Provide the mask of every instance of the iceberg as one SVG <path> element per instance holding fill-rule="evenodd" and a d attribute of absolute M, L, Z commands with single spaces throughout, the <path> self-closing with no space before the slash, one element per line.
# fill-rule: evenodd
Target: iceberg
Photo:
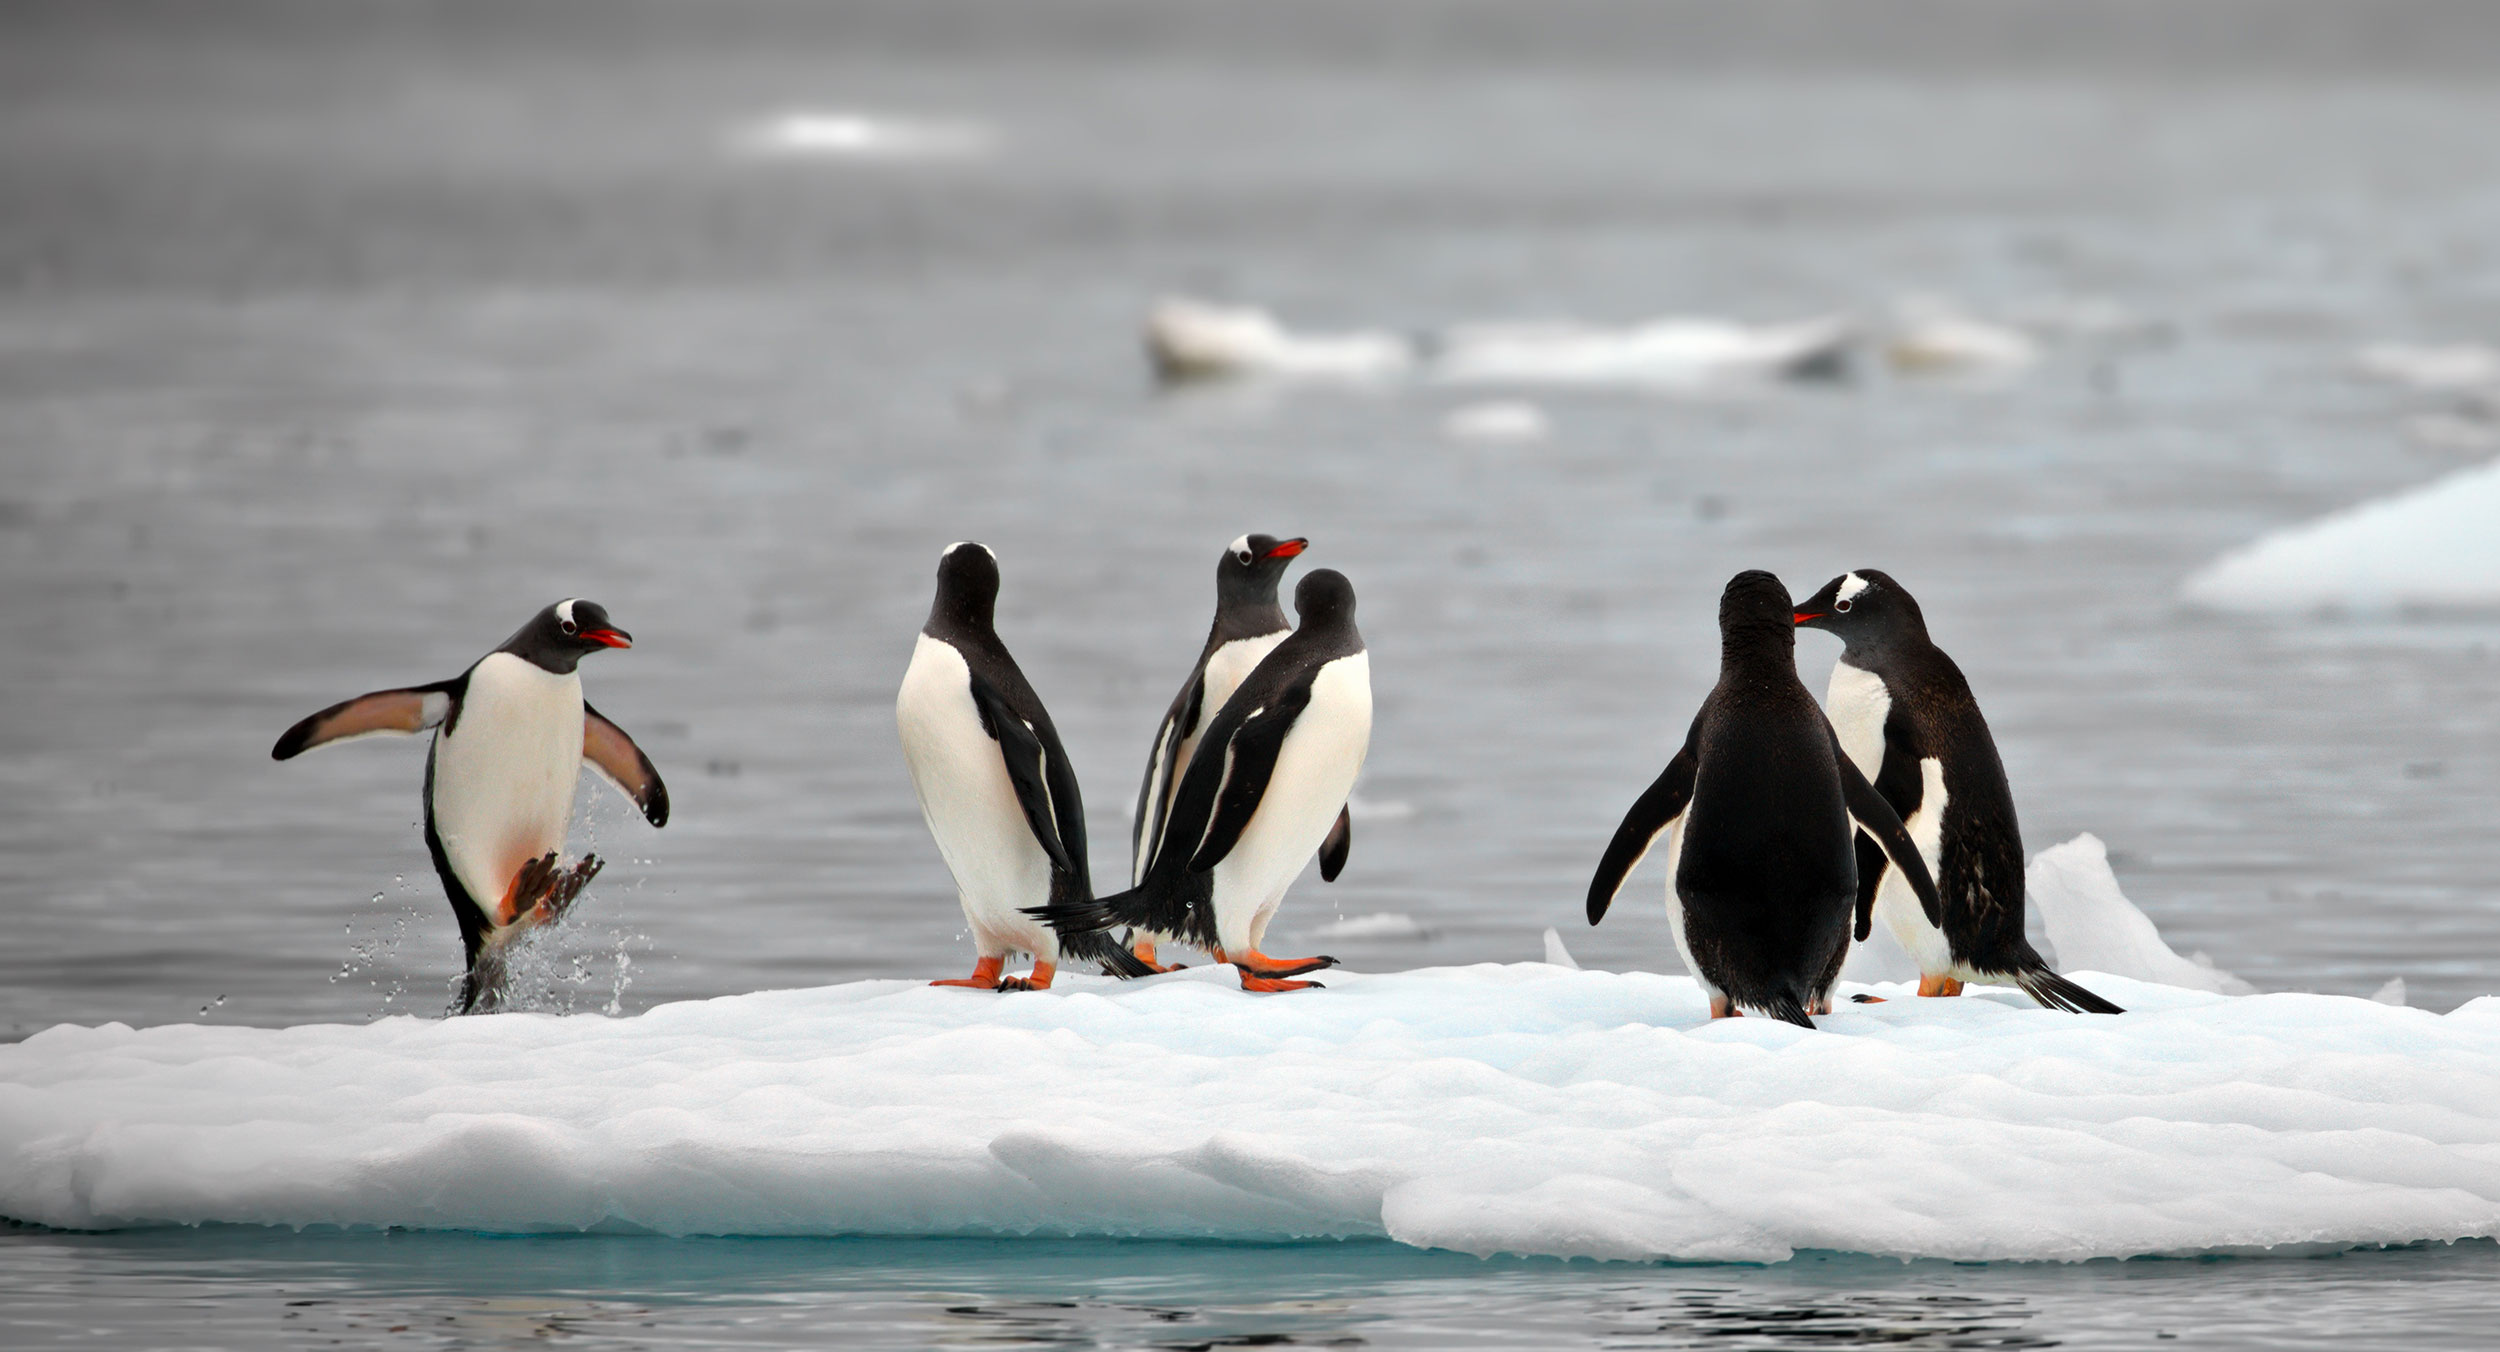
<path fill-rule="evenodd" d="M 2500 600 L 2500 547 L 2495 547 L 2492 524 L 2500 519 L 2500 461 L 2454 473 L 2421 487 L 2342 510 L 2309 523 L 2267 535 L 2214 561 L 2186 581 L 2183 594 L 2189 602 L 2223 610 L 2286 613 L 2344 610 L 2371 612 L 2409 608 L 2490 607 Z"/>
<path fill-rule="evenodd" d="M 0 1050 L 0 1217 L 80 1230 L 217 1222 L 509 1232 L 609 1231 L 739 1235 L 1080 1235 L 1288 1239 L 1370 1236 L 1477 1254 L 1774 1262 L 1806 1249 L 1966 1260 L 2056 1260 L 2395 1244 L 2500 1234 L 2500 997 L 2441 1015 L 2361 999 L 2297 993 L 2231 997 L 2081 970 L 2075 975 L 2131 1012 L 2089 1018 L 2040 1010 L 2012 990 L 1841 1007 L 1811 1031 L 1756 1018 L 1714 1021 L 1690 978 L 1521 963 L 1328 976 L 1328 989 L 1266 998 L 1205 967 L 1131 983 L 1063 975 L 1058 990 L 1001 996 L 887 979 L 667 1005 L 627 1018 L 527 1014 L 282 1028 L 59 1026 Z"/>

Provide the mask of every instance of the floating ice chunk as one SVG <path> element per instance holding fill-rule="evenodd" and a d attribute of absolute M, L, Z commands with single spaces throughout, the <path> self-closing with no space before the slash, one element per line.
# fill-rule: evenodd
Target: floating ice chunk
<path fill-rule="evenodd" d="M 2467 390 L 2500 385 L 2500 349 L 2474 344 L 2433 345 L 2376 344 L 2362 348 L 2354 354 L 2354 364 L 2362 373 L 2422 390 L 2435 391 Z"/>
<path fill-rule="evenodd" d="M 1550 423 L 1542 409 L 1530 402 L 1500 400 L 1466 404 L 1451 410 L 1442 421 L 1442 433 L 1451 440 L 1493 443 L 1522 443 L 1542 440 L 1550 434 Z"/>
<path fill-rule="evenodd" d="M 793 108 L 758 117 L 733 128 L 727 140 L 732 153 L 751 158 L 792 159 L 922 160 L 980 156 L 995 148 L 996 134 L 979 123 L 894 117 L 854 111 Z"/>
<path fill-rule="evenodd" d="M 2087 833 L 2035 855 L 2026 873 L 2027 901 L 2040 915 L 2061 969 L 2117 973 L 2133 979 L 2231 995 L 2250 994 L 2254 989 L 2234 975 L 2217 969 L 2203 954 L 2182 958 L 2163 940 L 2153 922 L 2124 895 L 2108 864 L 2106 847 L 2098 837 Z"/>
<path fill-rule="evenodd" d="M 2405 981 L 2401 976 L 2392 979 L 2371 995 L 2370 1000 L 2380 1004 L 2400 1007 L 2407 1005 L 2407 990 Z"/>
<path fill-rule="evenodd" d="M 1460 325 L 1439 336 L 1430 370 L 1434 379 L 1453 384 L 1485 384 L 1697 388 L 1785 379 L 1828 378 L 1844 374 L 1857 337 L 1854 326 L 1844 318 L 1826 317 L 1791 323 L 1756 326 L 1705 318 L 1667 318 L 1628 327 L 1611 327 L 1567 321 Z"/>
<path fill-rule="evenodd" d="M 1912 374 L 1983 376 L 2010 374 L 2035 364 L 2040 356 L 2037 342 L 2020 330 L 1979 320 L 1931 300 L 1903 304 L 1893 329 L 1883 342 L 1884 357 L 1895 370 Z"/>
<path fill-rule="evenodd" d="M 1154 305 L 1147 318 L 1144 344 L 1158 377 L 1168 382 L 1251 376 L 1294 379 L 1379 380 L 1406 374 L 1416 362 L 1412 344 L 1403 336 L 1374 330 L 1314 335 L 1287 330 L 1272 314 L 1258 308 L 1225 306 L 1183 298 L 1168 298 Z"/>
<path fill-rule="evenodd" d="M 1204 967 L 1133 983 L 1062 974 L 1060 990 L 1002 996 L 885 980 L 668 1005 L 625 1019 L 524 1014 L 267 1029 L 221 1026 L 54 1028 L 0 1049 L 0 1216 L 78 1229 L 213 1221 L 527 1231 L 638 1229 L 671 1234 L 1079 1234 L 1274 1239 L 1374 1235 L 1479 1253 L 1775 1261 L 1800 1248 L 1959 1259 L 2058 1259 L 2401 1243 L 2500 1234 L 2500 998 L 2440 1016 L 2346 997 L 2282 994 L 2233 999 L 2086 970 L 2074 975 L 2131 1012 L 2093 1019 L 2041 1010 L 2011 991 L 1840 1008 L 1811 1031 L 1757 1018 L 1712 1022 L 1691 979 L 1523 964 L 1327 975 L 1328 989 L 1275 998 L 1238 991 L 1229 970 Z"/>
<path fill-rule="evenodd" d="M 1549 964 L 1574 970 L 1580 970 L 1580 965 L 1569 952 L 1557 930 L 1550 927 L 1543 932 L 1544 961 Z"/>
<path fill-rule="evenodd" d="M 2190 602 L 2235 611 L 2293 613 L 2335 609 L 2370 611 L 2408 607 L 2489 606 L 2500 602 L 2500 475 L 2500 461 L 2452 474 L 2418 488 L 2336 512 L 2309 523 L 2272 534 L 2224 555 L 2186 581 L 2183 594 Z"/>
<path fill-rule="evenodd" d="M 1340 918 L 1310 931 L 1311 937 L 1325 939 L 1349 938 L 1354 939 L 1423 940 L 1433 937 L 1433 931 L 1405 913 L 1378 912 L 1364 916 Z"/>

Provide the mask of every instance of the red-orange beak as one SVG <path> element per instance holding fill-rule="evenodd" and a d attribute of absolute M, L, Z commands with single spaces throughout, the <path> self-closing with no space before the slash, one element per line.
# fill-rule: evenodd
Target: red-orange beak
<path fill-rule="evenodd" d="M 622 631 L 613 629 L 585 630 L 580 637 L 608 647 L 618 649 L 628 649 L 632 647 L 630 635 Z"/>
<path fill-rule="evenodd" d="M 1293 538 L 1281 542 L 1267 551 L 1264 558 L 1291 558 L 1297 556 L 1307 548 L 1307 540 L 1303 538 Z"/>
<path fill-rule="evenodd" d="M 1811 620 L 1823 617 L 1828 612 L 1793 612 L 1792 617 L 1792 625 L 1801 625 Z"/>

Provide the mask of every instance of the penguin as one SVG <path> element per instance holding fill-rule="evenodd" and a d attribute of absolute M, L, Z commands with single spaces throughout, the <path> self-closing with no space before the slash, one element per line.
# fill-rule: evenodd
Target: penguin
<path fill-rule="evenodd" d="M 1184 771 L 1206 720 L 1217 712 L 1256 664 L 1283 641 L 1292 628 L 1277 600 L 1277 584 L 1292 560 L 1307 550 L 1308 539 L 1248 534 L 1231 541 L 1217 563 L 1217 608 L 1205 645 L 1157 729 L 1140 786 L 1132 829 L 1132 886 L 1143 882 Z M 1350 846 L 1350 818 L 1343 810 L 1320 852 L 1323 880 L 1333 881 L 1341 870 Z M 1139 935 L 1132 947 L 1140 960 L 1156 966 L 1155 938 Z"/>
<path fill-rule="evenodd" d="M 1871 907 L 1921 968 L 1921 996 L 1958 995 L 1967 981 L 2016 985 L 2042 1006 L 2074 1012 L 2121 1013 L 2122 1009 L 2051 970 L 2025 937 L 2025 859 L 2012 796 L 1993 738 L 1960 668 L 1931 641 L 1917 602 L 1889 575 L 1869 568 L 1835 578 L 1797 609 L 1795 623 L 1837 635 L 1845 646 L 1830 678 L 1825 707 L 1845 753 L 1903 819 L 1940 891 L 1940 918 L 1914 904 L 1870 840 L 1858 839 L 1860 911 Z"/>
<path fill-rule="evenodd" d="M 577 667 L 583 655 L 633 645 L 598 603 L 570 597 L 543 609 L 502 644 L 452 680 L 366 694 L 317 712 L 289 728 L 272 747 L 272 759 L 283 762 L 318 747 L 365 736 L 433 731 L 424 784 L 424 839 L 460 926 L 466 964 L 455 1013 L 491 1012 L 505 1002 L 506 956 L 514 940 L 561 917 L 604 863 L 588 854 L 566 869 L 561 864 L 580 767 L 586 762 L 637 805 L 654 828 L 666 826 L 670 811 L 667 789 L 651 761 L 624 731 L 585 702 Z"/>
<path fill-rule="evenodd" d="M 1106 936 L 1091 935 L 1065 941 L 1023 912 L 1030 905 L 1080 902 L 1091 895 L 1084 812 L 1076 778 L 1050 717 L 993 628 L 1000 576 L 994 553 L 977 542 L 957 542 L 940 555 L 935 598 L 897 696 L 896 713 L 902 749 L 925 819 L 952 877 L 977 947 L 977 965 L 969 978 L 934 981 L 933 985 L 1008 991 L 1048 989 L 1064 953 L 1131 977 L 1151 971 Z M 1027 978 L 1002 975 L 1009 954 L 1031 953 L 1035 965 Z"/>
<path fill-rule="evenodd" d="M 1880 842 L 1926 906 L 1936 907 L 1934 887 L 1901 820 L 1849 760 L 1793 668 L 1794 619 L 1788 592 L 1772 573 L 1742 571 L 1727 584 L 1720 601 L 1721 671 L 1679 750 L 1627 813 L 1602 856 L 1586 897 L 1589 922 L 1599 923 L 1624 879 L 1663 832 L 1670 832 L 1668 915 L 1677 948 L 1710 997 L 1713 1019 L 1751 1010 L 1810 1028 L 1809 1014 L 1829 1013 L 1829 993 L 1847 949 L 1858 882 L 1851 823 Z M 1856 931 L 1865 935 L 1869 921 L 1861 910 Z"/>
<path fill-rule="evenodd" d="M 1030 909 L 1067 939 L 1122 925 L 1178 937 L 1234 965 L 1245 990 L 1276 992 L 1316 987 L 1320 983 L 1287 979 L 1334 965 L 1334 958 L 1276 959 L 1260 951 L 1265 932 L 1290 884 L 1335 828 L 1368 749 L 1372 711 L 1367 652 L 1355 622 L 1355 593 L 1345 576 L 1321 568 L 1304 576 L 1294 594 L 1301 625 L 1255 666 L 1208 723 L 1180 779 L 1163 834 L 1142 882 L 1128 891 L 1096 899 L 1081 898 Z"/>

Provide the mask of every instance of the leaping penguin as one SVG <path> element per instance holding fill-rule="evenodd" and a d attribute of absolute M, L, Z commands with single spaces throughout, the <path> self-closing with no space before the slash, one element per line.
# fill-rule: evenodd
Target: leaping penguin
<path fill-rule="evenodd" d="M 584 701 L 577 665 L 585 654 L 632 645 L 597 603 L 569 598 L 549 606 L 458 677 L 433 684 L 373 692 L 324 709 L 294 725 L 274 744 L 272 758 L 282 762 L 314 748 L 358 737 L 436 730 L 426 762 L 424 838 L 460 925 L 467 966 L 455 1012 L 490 1012 L 505 1000 L 505 956 L 515 938 L 559 919 L 603 864 L 594 854 L 561 867 L 580 766 L 586 762 L 638 805 L 654 828 L 667 824 L 670 800 L 659 774 L 633 740 Z"/>
<path fill-rule="evenodd" d="M 1857 843 L 1861 911 L 1870 905 L 1921 969 L 1921 996 L 1956 996 L 1969 981 L 2016 985 L 2041 1005 L 2071 1012 L 2120 1013 L 2122 1009 L 2051 970 L 2025 937 L 2025 862 L 2013 799 L 1991 733 L 1961 670 L 1930 638 L 1917 602 L 1887 574 L 1869 568 L 1835 578 L 1796 610 L 1795 623 L 1836 634 L 1846 644 L 1830 678 L 1825 707 L 1846 754 L 1902 818 L 1940 892 L 1941 920 L 1913 904 L 1897 872 L 1886 869 L 1881 851 L 1862 835 Z"/>
<path fill-rule="evenodd" d="M 1162 839 L 1141 883 L 1120 894 L 1030 908 L 1068 940 L 1122 925 L 1174 936 L 1235 965 L 1245 990 L 1287 991 L 1319 984 L 1288 979 L 1335 964 L 1333 958 L 1274 959 L 1259 951 L 1266 929 L 1291 882 L 1334 830 L 1367 752 L 1372 715 L 1367 653 L 1354 621 L 1355 592 L 1341 573 L 1320 568 L 1302 578 L 1295 595 L 1301 625 L 1253 668 L 1210 721 L 1181 776 Z"/>
<path fill-rule="evenodd" d="M 902 748 L 925 819 L 954 880 L 979 953 L 972 977 L 931 983 L 1006 991 L 1048 989 L 1063 955 L 1098 962 L 1121 976 L 1145 975 L 1152 971 L 1105 935 L 1082 935 L 1064 940 L 1026 914 L 1028 907 L 1080 903 L 1091 895 L 1084 814 L 1077 780 L 1047 712 L 995 632 L 993 615 L 1001 578 L 994 554 L 980 543 L 958 542 L 942 552 L 934 602 L 901 685 L 896 708 Z M 1029 978 L 1002 976 L 1006 958 L 1019 950 L 1035 959 Z"/>
<path fill-rule="evenodd" d="M 1686 963 L 1708 993 L 1713 1019 L 1749 1009 L 1811 1028 L 1809 1013 L 1829 1013 L 1829 993 L 1846 953 L 1858 883 L 1851 824 L 1879 840 L 1930 910 L 1936 906 L 1934 886 L 1898 816 L 1840 751 L 1836 736 L 1793 670 L 1794 628 L 1789 593 L 1772 574 L 1758 570 L 1739 573 L 1725 587 L 1720 606 L 1722 670 L 1680 749 L 1628 812 L 1601 858 L 1586 898 L 1589 922 L 1599 923 L 1624 879 L 1663 832 L 1670 832 L 1668 912 L 1672 934 Z M 1868 933 L 1868 916 L 1859 910 L 1856 932 Z"/>
<path fill-rule="evenodd" d="M 1206 723 L 1222 707 L 1246 675 L 1291 632 L 1291 625 L 1277 599 L 1277 584 L 1292 559 L 1306 551 L 1308 540 L 1247 533 L 1229 544 L 1217 565 L 1217 609 L 1203 650 L 1158 727 L 1140 787 L 1132 830 L 1132 885 L 1142 883 L 1162 836 L 1179 783 Z M 1333 881 L 1342 867 L 1350 842 L 1350 820 L 1343 811 L 1321 851 L 1323 880 Z M 1140 960 L 1156 966 L 1155 937 L 1140 935 L 1132 946 Z"/>

